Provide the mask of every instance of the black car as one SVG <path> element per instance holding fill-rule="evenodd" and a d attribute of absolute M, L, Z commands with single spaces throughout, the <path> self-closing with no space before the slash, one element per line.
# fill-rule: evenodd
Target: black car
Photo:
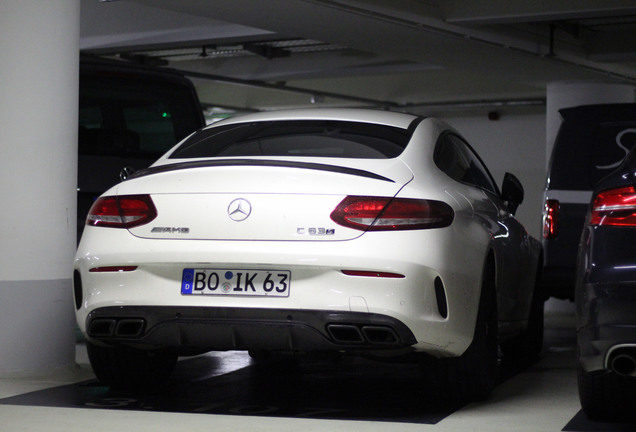
<path fill-rule="evenodd" d="M 598 420 L 612 420 L 634 414 L 636 406 L 636 147 L 628 155 L 618 169 L 598 183 L 594 190 L 580 242 L 577 264 L 575 292 L 577 315 L 578 382 L 580 399 L 584 411 L 590 418 Z"/>
<path fill-rule="evenodd" d="M 587 209 L 595 184 L 616 169 L 636 141 L 636 104 L 605 104 L 580 106 L 559 110 L 563 120 L 556 138 L 549 167 L 544 196 L 545 200 L 543 216 L 544 284 L 546 292 L 549 296 L 565 299 L 573 299 L 577 250 L 579 241 L 584 224 Z"/>
<path fill-rule="evenodd" d="M 86 216 L 95 199 L 103 192 L 135 171 L 147 167 L 162 154 L 182 139 L 205 124 L 201 106 L 192 82 L 175 70 L 141 65 L 117 60 L 105 59 L 82 55 L 80 59 L 78 148 L 79 152 L 78 179 L 78 240 L 83 229 Z"/>

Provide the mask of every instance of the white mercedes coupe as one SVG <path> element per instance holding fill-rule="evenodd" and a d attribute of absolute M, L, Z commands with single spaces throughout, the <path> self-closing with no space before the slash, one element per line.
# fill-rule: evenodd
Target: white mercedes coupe
<path fill-rule="evenodd" d="M 496 382 L 499 355 L 534 356 L 542 347 L 544 297 L 540 281 L 541 246 L 513 216 L 523 197 L 523 187 L 513 175 L 506 173 L 501 191 L 473 148 L 453 128 L 436 119 L 384 111 L 341 109 L 316 109 L 254 114 L 228 119 L 203 128 L 183 140 L 151 166 L 108 190 L 92 205 L 74 263 L 74 294 L 78 326 L 85 335 L 91 364 L 99 380 L 113 386 L 146 386 L 167 380 L 178 357 L 218 350 L 248 350 L 251 354 L 325 351 L 401 360 L 418 359 L 429 388 L 453 400 L 475 400 L 487 397 Z"/>

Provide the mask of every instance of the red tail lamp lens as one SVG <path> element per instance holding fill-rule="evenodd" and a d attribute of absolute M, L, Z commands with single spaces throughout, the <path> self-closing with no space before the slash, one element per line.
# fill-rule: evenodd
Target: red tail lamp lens
<path fill-rule="evenodd" d="M 87 218 L 87 225 L 117 228 L 130 228 L 148 223 L 157 217 L 157 212 L 153 202 L 149 195 L 129 195 L 127 196 L 114 196 L 100 197 L 92 206 Z"/>
<path fill-rule="evenodd" d="M 543 218 L 543 237 L 546 239 L 555 239 L 558 235 L 559 209 L 559 200 L 546 200 L 544 205 Z"/>
<path fill-rule="evenodd" d="M 394 278 L 401 279 L 406 277 L 401 274 L 389 272 L 364 271 L 357 270 L 342 270 L 342 273 L 349 276 L 367 277 L 384 278 Z"/>
<path fill-rule="evenodd" d="M 94 273 L 118 272 L 129 272 L 137 270 L 137 266 L 105 266 L 103 267 L 96 267 L 89 269 L 89 272 Z"/>
<path fill-rule="evenodd" d="M 621 226 L 636 226 L 636 189 L 633 187 L 623 187 L 604 191 L 597 194 L 594 199 L 591 211 L 590 225 L 596 225 L 600 226 L 604 225 Z"/>
<path fill-rule="evenodd" d="M 364 231 L 380 231 L 425 229 L 447 227 L 453 222 L 454 212 L 448 204 L 440 201 L 416 199 L 381 197 L 349 196 L 343 200 L 331 214 L 331 219 L 340 225 L 351 228 Z"/>

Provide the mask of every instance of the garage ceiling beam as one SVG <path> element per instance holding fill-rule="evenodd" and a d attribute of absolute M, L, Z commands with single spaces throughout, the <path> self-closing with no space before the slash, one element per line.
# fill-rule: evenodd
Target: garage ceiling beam
<path fill-rule="evenodd" d="M 632 0 L 567 0 L 545 1 L 511 0 L 448 0 L 439 4 L 444 9 L 445 21 L 458 24 L 490 24 L 528 22 L 534 22 L 585 18 L 589 17 L 612 16 L 617 16 L 629 14 L 636 14 L 636 3 Z"/>

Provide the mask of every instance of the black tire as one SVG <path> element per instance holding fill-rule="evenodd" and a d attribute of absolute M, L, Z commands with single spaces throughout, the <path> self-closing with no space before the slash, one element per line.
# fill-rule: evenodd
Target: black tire
<path fill-rule="evenodd" d="M 516 363 L 530 363 L 536 359 L 542 351 L 544 334 L 544 313 L 545 297 L 543 292 L 542 273 L 541 268 L 538 268 L 536 276 L 527 327 L 524 331 L 512 339 L 502 343 L 501 348 L 505 359 L 510 359 Z"/>
<path fill-rule="evenodd" d="M 87 351 L 90 363 L 96 376 L 101 383 L 116 388 L 135 390 L 153 389 L 164 383 L 173 372 L 178 357 L 175 353 L 167 351 L 148 351 L 129 348 L 121 346 L 107 347 L 96 345 L 87 341 Z"/>
<path fill-rule="evenodd" d="M 590 420 L 603 421 L 634 420 L 636 416 L 636 378 L 632 377 L 621 376 L 613 372 L 605 370 L 586 372 L 579 365 L 577 369 L 578 389 L 580 402 L 584 412 Z"/>
<path fill-rule="evenodd" d="M 473 340 L 469 347 L 460 357 L 435 359 L 431 357 L 423 358 L 422 366 L 425 381 L 447 403 L 455 405 L 467 402 L 484 400 L 490 395 L 496 383 L 498 372 L 498 324 L 494 267 L 488 266 L 484 272 L 480 299 Z"/>

